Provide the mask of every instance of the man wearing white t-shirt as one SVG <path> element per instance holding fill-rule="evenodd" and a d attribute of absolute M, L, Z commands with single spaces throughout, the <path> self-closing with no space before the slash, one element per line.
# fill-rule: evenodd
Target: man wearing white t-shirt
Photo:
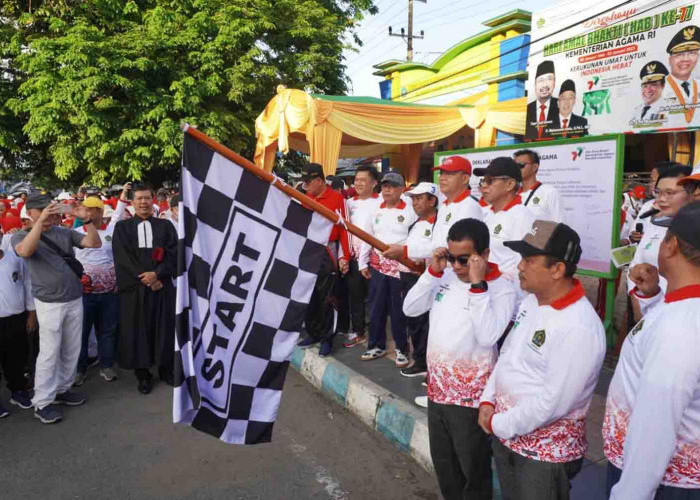
<path fill-rule="evenodd" d="M 350 301 L 350 312 L 352 327 L 352 331 L 343 346 L 352 347 L 366 341 L 366 319 L 365 304 L 369 290 L 369 282 L 361 274 L 358 267 L 358 261 L 362 240 L 349 233 L 350 247 L 351 254 L 349 264 L 349 270 L 346 277 Z M 379 175 L 377 170 L 371 166 L 357 166 L 354 181 L 354 188 L 357 194 L 346 201 L 346 212 L 351 223 L 361 229 L 366 230 L 373 217 L 383 200 L 375 191 Z"/>
<path fill-rule="evenodd" d="M 520 168 L 513 159 L 506 157 L 497 157 L 487 167 L 474 169 L 474 173 L 482 178 L 481 190 L 485 200 L 491 205 L 484 220 L 489 228 L 491 240 L 490 247 L 490 260 L 499 266 L 501 273 L 512 282 L 517 283 L 517 267 L 520 260 L 520 255 L 503 245 L 505 241 L 522 239 L 530 230 L 535 219 L 531 212 L 522 203 L 521 196 L 517 194 L 522 180 Z"/>
<path fill-rule="evenodd" d="M 445 197 L 444 201 L 439 205 L 437 218 L 433 233 L 433 248 L 445 247 L 447 243 L 447 236 L 450 228 L 456 221 L 467 218 L 472 218 L 483 221 L 483 214 L 478 202 L 472 197 L 469 187 L 469 181 L 472 171 L 471 163 L 465 158 L 458 156 L 450 156 L 444 162 L 433 170 L 439 171 L 439 184 L 440 190 Z"/>
<path fill-rule="evenodd" d="M 112 239 L 115 226 L 121 219 L 127 207 L 128 193 L 132 184 L 126 183 L 110 222 L 106 224 L 103 219 L 105 202 L 95 196 L 87 196 L 81 204 L 88 209 L 103 245 L 97 249 L 76 249 L 76 257 L 81 263 L 84 269 L 83 286 L 83 317 L 81 349 L 74 386 L 81 386 L 85 379 L 88 366 L 88 341 L 94 326 L 97 339 L 100 375 L 105 381 L 110 382 L 116 379 L 117 375 L 113 368 L 115 362 L 117 345 L 117 329 L 119 317 L 119 298 L 116 292 L 116 279 L 112 246 Z M 75 230 L 85 235 L 85 227 L 80 227 Z"/>
<path fill-rule="evenodd" d="M 520 168 L 522 177 L 522 184 L 520 194 L 524 205 L 532 212 L 535 219 L 544 220 L 551 220 L 555 222 L 565 222 L 564 212 L 560 196 L 555 187 L 550 184 L 544 184 L 537 180 L 537 174 L 540 164 L 540 158 L 537 152 L 528 149 L 517 151 L 514 155 L 514 159 Z"/>
<path fill-rule="evenodd" d="M 520 306 L 513 327 L 505 341 L 498 360 L 481 397 L 478 422 L 485 431 L 494 434 L 493 453 L 504 500 L 564 500 L 569 498 L 571 480 L 581 470 L 586 449 L 586 418 L 606 349 L 606 339 L 602 322 L 587 299 L 582 285 L 574 276 L 581 254 L 580 238 L 574 230 L 564 224 L 538 220 L 522 241 L 507 241 L 505 245 L 523 256 L 518 268 L 521 289 L 529 293 Z"/>
<path fill-rule="evenodd" d="M 645 231 L 637 248 L 633 259 L 629 267 L 627 290 L 631 297 L 635 322 L 640 319 L 639 299 L 644 297 L 636 290 L 635 286 L 638 274 L 650 266 L 658 269 L 658 255 L 659 247 L 666 233 L 667 228 L 662 225 L 655 224 L 655 221 L 670 217 L 674 217 L 682 207 L 692 202 L 692 194 L 677 182 L 690 174 L 692 170 L 687 166 L 672 166 L 663 170 L 659 177 L 656 186 L 658 214 L 651 218 L 651 223 L 645 225 Z M 665 293 L 666 287 L 666 280 L 662 277 L 660 281 L 660 287 Z"/>
<path fill-rule="evenodd" d="M 609 461 L 607 487 L 610 500 L 668 500 L 700 498 L 700 463 L 697 456 L 700 445 L 700 303 L 700 203 L 696 202 L 681 209 L 672 220 L 659 250 L 659 271 L 668 281 L 665 295 L 659 286 L 657 273 L 637 286 L 647 298 L 642 301 L 643 318 L 625 339 L 616 369 L 608 391 L 603 431 L 604 453 Z"/>

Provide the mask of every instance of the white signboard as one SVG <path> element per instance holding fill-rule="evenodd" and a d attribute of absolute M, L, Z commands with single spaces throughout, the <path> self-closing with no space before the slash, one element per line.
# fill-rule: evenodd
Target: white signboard
<path fill-rule="evenodd" d="M 532 15 L 532 44 L 528 61 L 529 80 L 527 84 L 528 95 L 526 141 L 534 141 L 628 132 L 656 132 L 700 127 L 700 68 L 698 64 L 700 52 L 700 21 L 694 11 L 700 0 L 638 0 L 622 3 L 618 0 L 605 0 L 590 3 L 570 0 Z"/>
<path fill-rule="evenodd" d="M 582 255 L 578 269 L 609 275 L 611 266 L 610 252 L 616 242 L 613 236 L 615 221 L 619 221 L 620 216 L 615 193 L 616 181 L 622 175 L 618 165 L 617 149 L 618 139 L 612 138 L 598 141 L 570 141 L 553 143 L 517 144 L 508 148 L 447 152 L 436 153 L 436 160 L 439 165 L 449 156 L 461 156 L 467 158 L 474 168 L 486 167 L 495 157 L 512 156 L 515 151 L 528 148 L 537 152 L 541 160 L 537 177 L 542 183 L 554 185 L 560 193 L 565 213 L 565 222 L 577 231 L 581 239 Z M 478 186 L 479 179 L 472 175 L 470 184 Z"/>

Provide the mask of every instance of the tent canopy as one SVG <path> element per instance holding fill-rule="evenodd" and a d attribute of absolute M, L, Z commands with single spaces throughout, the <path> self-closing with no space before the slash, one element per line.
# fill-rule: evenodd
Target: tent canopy
<path fill-rule="evenodd" d="M 420 105 L 366 97 L 331 96 L 311 94 L 279 85 L 275 96 L 256 120 L 256 143 L 255 163 L 268 171 L 272 170 L 277 150 L 284 152 L 293 149 L 309 154 L 312 161 L 322 165 L 327 175 L 335 173 L 338 158 L 353 158 L 380 155 L 392 152 L 400 152 L 413 156 L 419 155 L 424 143 L 448 137 L 466 125 L 477 131 L 475 142 L 479 147 L 491 145 L 495 128 L 511 133 L 524 134 L 525 124 L 525 104 L 512 101 L 490 105 L 478 100 L 478 104 L 461 104 L 446 106 Z"/>

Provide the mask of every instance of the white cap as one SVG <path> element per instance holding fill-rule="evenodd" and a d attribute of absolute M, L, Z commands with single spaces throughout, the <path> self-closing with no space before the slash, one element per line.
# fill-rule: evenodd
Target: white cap
<path fill-rule="evenodd" d="M 426 182 L 421 182 L 413 188 L 405 193 L 408 196 L 414 196 L 422 194 L 429 194 L 433 196 L 437 197 L 439 192 L 438 187 L 434 183 Z"/>
<path fill-rule="evenodd" d="M 58 195 L 57 200 L 62 201 L 67 200 L 71 200 L 72 198 L 68 192 L 64 191 L 63 191 Z"/>

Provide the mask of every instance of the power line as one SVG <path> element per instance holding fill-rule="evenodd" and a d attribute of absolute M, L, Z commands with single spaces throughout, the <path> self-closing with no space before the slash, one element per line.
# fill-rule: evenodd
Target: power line
<path fill-rule="evenodd" d="M 627 0 L 619 4 L 573 24 L 569 25 L 536 40 L 532 40 L 525 44 L 519 46 L 506 52 L 467 67 L 455 73 L 449 74 L 431 82 L 428 86 L 432 86 L 440 82 L 458 75 L 495 60 L 499 59 L 504 56 L 519 51 L 524 47 L 533 45 L 551 37 L 559 34 L 578 25 L 593 19 L 601 15 L 631 3 L 635 0 Z M 667 0 L 628 17 L 609 24 L 608 26 L 617 24 L 630 18 L 635 17 L 666 4 L 676 0 Z M 402 97 L 409 95 L 425 88 L 424 87 L 405 92 Z M 529 56 L 535 55 L 531 53 Z"/>

